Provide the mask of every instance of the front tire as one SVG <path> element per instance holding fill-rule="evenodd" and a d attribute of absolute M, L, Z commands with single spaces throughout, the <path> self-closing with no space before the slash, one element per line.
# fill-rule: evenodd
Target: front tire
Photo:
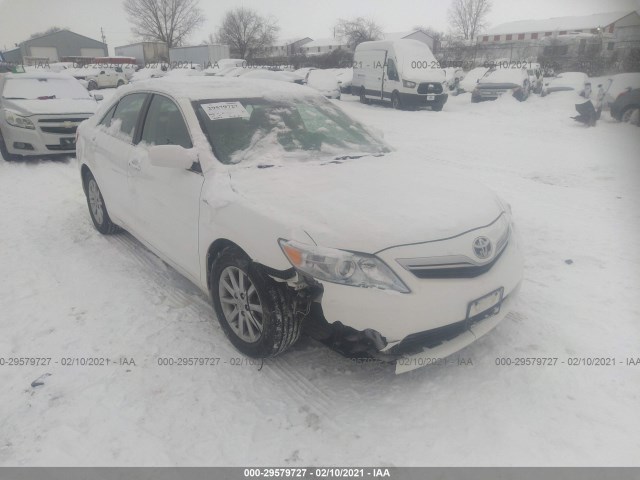
<path fill-rule="evenodd" d="M 92 91 L 98 89 L 98 85 L 97 82 L 93 81 L 89 81 L 87 88 L 87 90 Z"/>
<path fill-rule="evenodd" d="M 84 184 L 90 215 L 95 228 L 101 233 L 106 235 L 116 233 L 120 228 L 112 222 L 109 216 L 103 197 L 95 179 L 91 172 L 87 171 L 84 177 Z"/>
<path fill-rule="evenodd" d="M 283 352 L 299 339 L 302 328 L 302 322 L 309 303 L 289 289 L 286 284 L 276 282 L 267 275 L 239 249 L 235 247 L 228 247 L 221 251 L 212 265 L 210 287 L 213 306 L 219 322 L 229 340 L 238 350 L 249 357 L 258 358 L 272 357 Z"/>
<path fill-rule="evenodd" d="M 9 153 L 4 140 L 3 136 L 0 133 L 0 154 L 4 159 L 6 161 L 12 161 L 17 159 L 18 158 L 14 155 Z"/>
<path fill-rule="evenodd" d="M 397 110 L 402 110 L 403 108 L 399 95 L 397 92 L 393 92 L 391 99 L 392 107 Z"/>
<path fill-rule="evenodd" d="M 119 80 L 117 83 L 116 89 L 117 88 L 118 88 L 124 85 L 125 84 L 123 80 Z"/>
<path fill-rule="evenodd" d="M 635 107 L 631 106 L 624 110 L 621 115 L 621 122 L 625 123 L 629 123 L 633 125 L 640 126 L 640 107 Z"/>

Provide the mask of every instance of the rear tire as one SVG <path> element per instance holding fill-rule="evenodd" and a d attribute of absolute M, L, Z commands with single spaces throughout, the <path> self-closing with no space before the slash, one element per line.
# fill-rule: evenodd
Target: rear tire
<path fill-rule="evenodd" d="M 110 218 L 102 195 L 95 179 L 91 172 L 88 170 L 84 176 L 84 189 L 86 194 L 88 207 L 92 221 L 96 229 L 101 233 L 107 235 L 115 233 L 119 231 L 119 227 L 112 222 Z"/>
<path fill-rule="evenodd" d="M 309 301 L 291 290 L 286 284 L 277 282 L 264 273 L 246 254 L 236 247 L 227 247 L 219 253 L 212 266 L 210 274 L 210 290 L 213 306 L 219 322 L 228 339 L 241 353 L 254 358 L 262 358 L 275 356 L 285 351 L 299 339 L 302 329 L 302 322 L 308 311 Z"/>
<path fill-rule="evenodd" d="M 364 87 L 362 87 L 359 93 L 360 103 L 365 104 L 369 104 L 370 102 L 368 98 L 366 98 L 365 90 Z"/>
<path fill-rule="evenodd" d="M 431 107 L 433 111 L 438 111 L 436 112 L 442 111 L 443 107 L 443 105 L 441 104 L 439 105 L 434 105 Z"/>
<path fill-rule="evenodd" d="M 117 88 L 118 88 L 124 85 L 125 84 L 123 80 L 119 80 L 117 83 L 116 89 Z"/>

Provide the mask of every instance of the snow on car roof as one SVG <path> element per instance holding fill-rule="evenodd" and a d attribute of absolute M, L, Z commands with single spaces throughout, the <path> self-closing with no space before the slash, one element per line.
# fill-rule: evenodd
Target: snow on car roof
<path fill-rule="evenodd" d="M 289 82 L 266 81 L 262 79 L 223 77 L 208 77 L 165 77 L 140 81 L 131 86 L 122 87 L 126 92 L 149 90 L 165 93 L 176 98 L 191 100 L 262 97 L 277 100 L 308 97 L 318 95 L 312 89 Z"/>
<path fill-rule="evenodd" d="M 39 72 L 17 73 L 7 73 L 4 78 L 11 79 L 39 79 L 44 78 L 69 79 L 73 79 L 75 78 L 67 73 L 46 71 Z"/>

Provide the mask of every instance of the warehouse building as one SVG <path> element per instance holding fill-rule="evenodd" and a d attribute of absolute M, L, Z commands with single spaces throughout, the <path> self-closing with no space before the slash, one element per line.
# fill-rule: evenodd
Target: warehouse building
<path fill-rule="evenodd" d="M 88 58 L 103 57 L 108 56 L 108 49 L 107 44 L 98 41 L 67 30 L 61 30 L 56 32 L 29 39 L 19 44 L 18 48 L 4 52 L 3 55 L 7 62 L 28 64 L 48 61 L 53 62 L 63 61 L 63 59 L 84 57 Z"/>

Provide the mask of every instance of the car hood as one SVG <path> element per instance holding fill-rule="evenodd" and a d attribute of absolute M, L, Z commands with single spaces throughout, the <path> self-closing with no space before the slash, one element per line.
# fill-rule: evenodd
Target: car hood
<path fill-rule="evenodd" d="M 451 174 L 440 174 L 427 160 L 403 159 L 396 152 L 379 157 L 366 156 L 361 158 L 320 162 L 299 162 L 262 168 L 238 165 L 230 168 L 231 187 L 251 209 L 257 210 L 294 231 L 305 231 L 318 245 L 370 253 L 394 246 L 445 239 L 490 224 L 502 213 L 503 206 L 495 194 L 483 186 Z M 297 240 L 310 242 L 308 237 Z"/>
<path fill-rule="evenodd" d="M 26 116 L 45 114 L 61 115 L 64 114 L 94 114 L 98 106 L 94 99 L 90 98 L 88 99 L 61 99 L 39 100 L 13 100 L 3 99 L 3 103 L 6 108 L 14 111 L 21 115 Z"/>

